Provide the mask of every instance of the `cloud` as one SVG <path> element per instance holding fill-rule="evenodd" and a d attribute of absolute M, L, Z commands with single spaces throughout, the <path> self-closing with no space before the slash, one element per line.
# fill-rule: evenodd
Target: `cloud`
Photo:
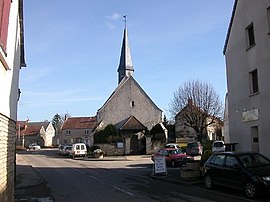
<path fill-rule="evenodd" d="M 87 96 L 85 92 L 74 90 L 68 90 L 64 91 L 46 92 L 26 91 L 22 92 L 22 94 L 21 105 L 42 106 L 46 106 L 57 105 L 65 103 L 70 103 L 74 104 L 75 103 L 86 102 L 91 101 L 102 100 L 102 98 L 100 97 L 91 97 Z"/>
<path fill-rule="evenodd" d="M 114 13 L 110 16 L 106 16 L 106 18 L 111 20 L 115 20 L 119 19 L 120 15 L 119 13 Z"/>
<path fill-rule="evenodd" d="M 21 81 L 22 84 L 29 83 L 33 82 L 41 78 L 43 78 L 47 76 L 52 73 L 54 68 L 52 67 L 50 67 L 46 66 L 48 67 L 35 68 L 31 68 L 27 69 L 30 70 L 22 73 L 23 74 Z"/>
<path fill-rule="evenodd" d="M 115 29 L 117 27 L 112 23 L 106 22 L 106 25 L 111 29 Z"/>

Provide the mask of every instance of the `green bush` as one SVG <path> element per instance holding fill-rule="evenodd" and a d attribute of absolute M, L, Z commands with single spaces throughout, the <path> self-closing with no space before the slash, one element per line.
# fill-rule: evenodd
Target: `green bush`
<path fill-rule="evenodd" d="M 114 143 L 122 140 L 123 138 L 119 135 L 117 130 L 114 125 L 110 124 L 109 124 L 102 130 L 95 132 L 94 137 L 94 142 L 97 143 Z"/>
<path fill-rule="evenodd" d="M 165 134 L 159 133 L 155 134 L 154 134 L 152 138 L 154 140 L 161 140 L 162 141 L 166 139 Z"/>
<path fill-rule="evenodd" d="M 166 139 L 164 131 L 160 125 L 161 124 L 158 124 L 154 126 L 150 131 L 150 136 L 151 136 L 153 140 L 164 140 Z"/>
<path fill-rule="evenodd" d="M 201 158 L 201 165 L 205 165 L 204 164 L 209 158 L 212 154 L 212 150 L 204 150 L 204 152 Z"/>

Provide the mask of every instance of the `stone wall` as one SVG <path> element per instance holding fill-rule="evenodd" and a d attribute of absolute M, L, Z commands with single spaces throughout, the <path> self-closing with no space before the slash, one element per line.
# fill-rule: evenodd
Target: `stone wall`
<path fill-rule="evenodd" d="M 15 147 L 16 127 L 16 123 L 0 113 L 0 166 L 0 201 L 6 202 L 10 202 L 14 201 L 14 187 L 15 165 Z"/>
<path fill-rule="evenodd" d="M 105 152 L 105 155 L 110 156 L 121 156 L 125 154 L 124 148 L 117 148 L 117 145 L 112 143 L 113 144 L 95 144 L 95 146 L 97 146 L 101 148 L 101 150 Z"/>

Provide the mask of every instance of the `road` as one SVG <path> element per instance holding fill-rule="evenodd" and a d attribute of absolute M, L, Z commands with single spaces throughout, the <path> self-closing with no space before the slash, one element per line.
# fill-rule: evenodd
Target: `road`
<path fill-rule="evenodd" d="M 215 201 L 222 202 L 228 201 L 232 202 L 251 201 L 246 199 L 241 195 L 239 195 L 235 192 L 219 190 L 215 191 L 206 190 L 203 186 L 193 186 L 173 183 L 152 179 L 149 176 L 153 162 L 148 158 L 141 158 L 130 160 L 125 160 L 97 161 L 80 159 L 76 160 L 69 158 L 60 156 L 56 150 L 41 150 L 18 155 L 23 155 L 24 159 L 31 163 L 32 167 L 38 171 L 42 175 L 46 182 L 40 185 L 40 187 L 32 188 L 25 192 L 25 194 L 34 196 L 43 195 L 49 195 L 57 202 L 86 202 L 97 201 L 101 202 L 114 201 L 161 201 L 172 202 L 176 201 L 181 202 L 211 202 Z M 172 170 L 177 168 L 168 168 Z"/>

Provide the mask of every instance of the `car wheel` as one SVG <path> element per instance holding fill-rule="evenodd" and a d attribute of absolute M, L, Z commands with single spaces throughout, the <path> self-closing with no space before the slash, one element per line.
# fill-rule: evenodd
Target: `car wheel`
<path fill-rule="evenodd" d="M 245 188 L 245 193 L 248 198 L 255 198 L 257 196 L 258 192 L 258 190 L 255 184 L 251 182 L 247 182 L 249 183 L 246 183 Z"/>
<path fill-rule="evenodd" d="M 213 187 L 213 180 L 211 176 L 210 175 L 206 175 L 205 178 L 204 182 L 205 180 L 205 187 L 209 189 L 212 189 Z"/>

